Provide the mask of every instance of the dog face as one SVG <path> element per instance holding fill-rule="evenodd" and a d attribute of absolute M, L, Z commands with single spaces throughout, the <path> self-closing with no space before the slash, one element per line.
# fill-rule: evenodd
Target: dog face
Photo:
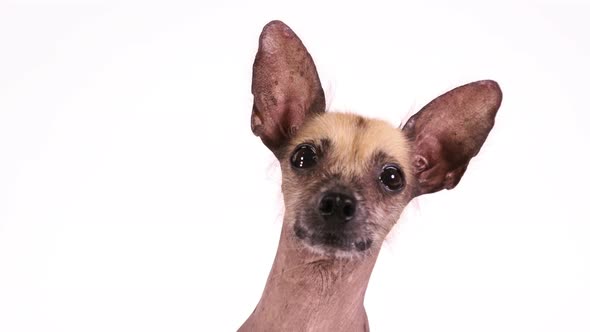
<path fill-rule="evenodd" d="M 492 81 L 478 81 L 456 88 L 435 99 L 410 118 L 402 129 L 396 128 L 383 121 L 346 113 L 326 112 L 324 94 L 314 63 L 301 41 L 290 28 L 280 21 L 273 21 L 266 25 L 262 32 L 254 65 L 252 90 L 254 97 L 251 126 L 253 131 L 280 161 L 283 179 L 282 187 L 285 203 L 285 226 L 291 237 L 307 249 L 329 256 L 354 257 L 376 251 L 409 201 L 416 196 L 454 187 L 462 177 L 471 158 L 478 153 L 492 127 L 502 96 L 498 85 Z"/>
<path fill-rule="evenodd" d="M 331 254 L 353 254 L 363 252 L 379 244 L 389 231 L 410 199 L 412 177 L 410 170 L 409 145 L 402 131 L 383 121 L 365 118 L 357 115 L 340 113 L 325 113 L 307 121 L 285 147 L 286 153 L 280 159 L 283 178 L 282 188 L 286 209 L 285 227 L 292 229 L 294 235 L 309 248 Z"/>

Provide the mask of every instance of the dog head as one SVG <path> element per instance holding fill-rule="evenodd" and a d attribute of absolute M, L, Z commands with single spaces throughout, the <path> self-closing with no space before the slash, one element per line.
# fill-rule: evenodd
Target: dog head
<path fill-rule="evenodd" d="M 301 41 L 291 29 L 279 20 L 267 24 L 262 31 L 254 64 L 252 90 L 254 101 L 251 124 L 252 130 L 280 161 L 282 173 L 282 187 L 285 203 L 285 225 L 293 238 L 306 248 L 330 256 L 351 256 L 365 253 L 379 247 L 409 201 L 416 196 L 456 187 L 472 158 L 477 155 L 491 129 L 502 98 L 500 87 L 494 81 L 478 81 L 456 88 L 435 99 L 410 118 L 401 130 L 383 121 L 346 113 L 325 112 L 325 97 L 314 62 Z"/>

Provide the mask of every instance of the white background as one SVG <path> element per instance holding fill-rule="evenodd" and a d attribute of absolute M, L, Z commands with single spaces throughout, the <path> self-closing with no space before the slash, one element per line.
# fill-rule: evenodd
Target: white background
<path fill-rule="evenodd" d="M 274 257 L 281 223 L 280 174 L 272 155 L 250 131 L 251 68 L 261 27 L 272 19 L 284 19 L 304 41 L 316 61 L 332 110 L 347 110 L 400 123 L 430 100 L 447 90 L 470 81 L 488 78 L 498 80 L 505 94 L 494 131 L 456 189 L 423 197 L 411 204 L 383 247 L 365 299 L 372 331 L 590 331 L 590 231 L 588 161 L 589 146 L 590 5 L 572 2 L 472 2 L 461 3 L 425 2 L 293 2 L 195 1 L 188 3 L 22 3 L 0 2 L 0 331 L 231 331 L 237 329 L 256 306 Z"/>

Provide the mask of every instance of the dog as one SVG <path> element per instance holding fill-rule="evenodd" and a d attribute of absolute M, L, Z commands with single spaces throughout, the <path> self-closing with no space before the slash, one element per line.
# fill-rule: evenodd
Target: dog
<path fill-rule="evenodd" d="M 477 81 L 456 88 L 436 98 L 411 117 L 401 129 L 382 121 L 349 113 L 327 112 L 324 94 L 313 59 L 297 35 L 284 22 L 272 21 L 263 28 L 253 67 L 252 91 L 254 99 L 251 120 L 251 130 L 274 155 L 280 163 L 285 212 L 279 245 L 273 266 L 262 296 L 255 310 L 241 327 L 239 331 L 369 331 L 369 326 L 363 303 L 365 291 L 381 245 L 408 203 L 415 197 L 455 187 L 465 172 L 471 159 L 477 155 L 493 126 L 502 98 L 502 93 L 498 84 L 490 80 Z"/>

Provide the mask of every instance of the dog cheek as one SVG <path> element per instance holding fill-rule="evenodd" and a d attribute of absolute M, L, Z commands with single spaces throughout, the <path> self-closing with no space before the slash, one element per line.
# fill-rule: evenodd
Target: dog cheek
<path fill-rule="evenodd" d="M 371 231 L 375 234 L 378 239 L 384 239 L 394 227 L 402 213 L 404 206 L 402 202 L 389 201 L 379 204 L 375 204 L 370 210 L 368 224 L 371 225 Z"/>
<path fill-rule="evenodd" d="M 291 226 L 295 224 L 298 218 L 303 218 L 304 211 L 310 210 L 306 206 L 309 195 L 306 195 L 307 191 L 300 186 L 302 182 L 288 177 L 283 177 L 283 194 L 285 214 L 284 223 Z"/>

